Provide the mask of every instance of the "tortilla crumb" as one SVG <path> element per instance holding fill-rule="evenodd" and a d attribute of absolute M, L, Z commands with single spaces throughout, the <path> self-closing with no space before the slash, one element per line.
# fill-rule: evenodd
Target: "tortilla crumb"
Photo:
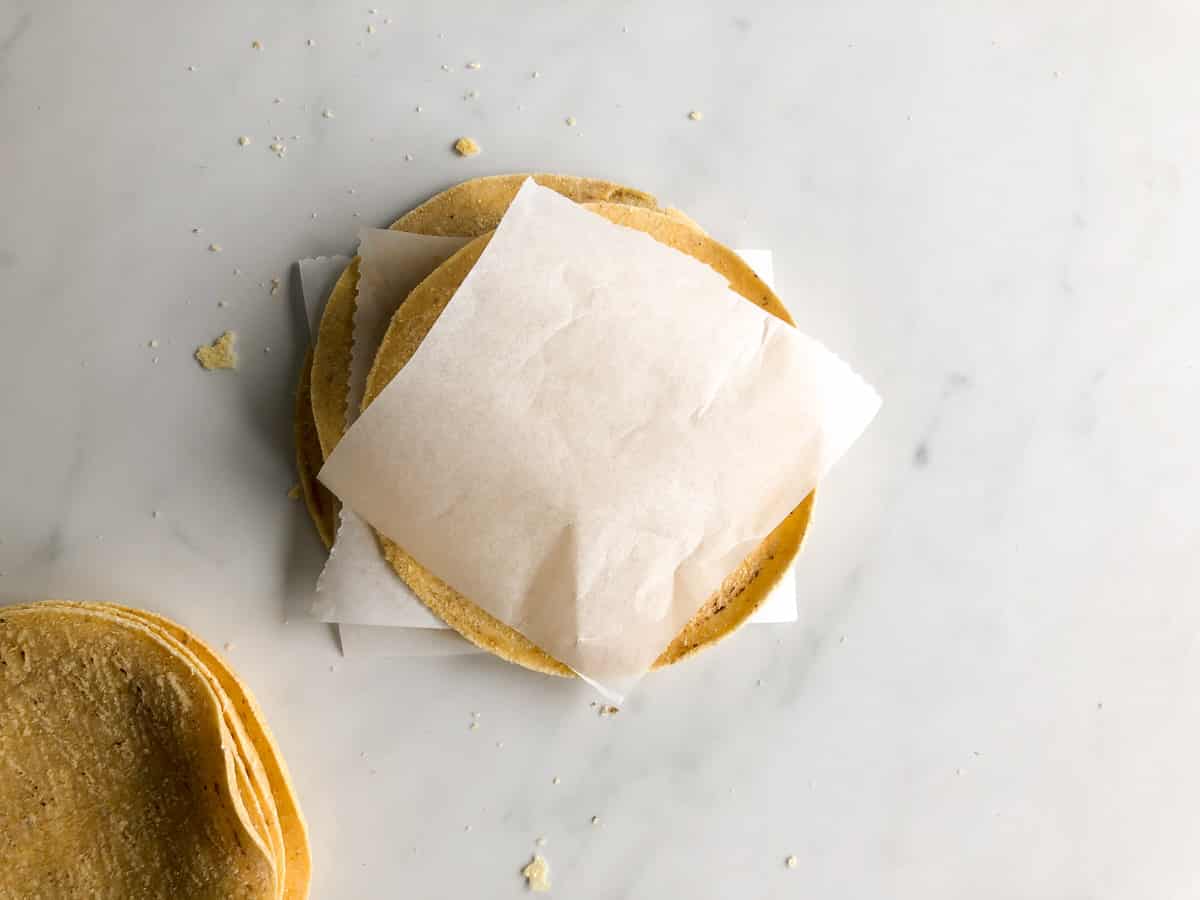
<path fill-rule="evenodd" d="M 697 110 L 693 110 L 688 113 L 688 118 L 693 121 L 701 121 L 703 118 L 703 113 Z"/>
<path fill-rule="evenodd" d="M 785 861 L 787 868 L 791 869 L 795 869 L 798 865 L 798 861 L 796 855 L 789 855 Z"/>
<path fill-rule="evenodd" d="M 476 61 L 466 63 L 466 68 L 469 70 L 479 70 L 482 64 Z"/>
<path fill-rule="evenodd" d="M 573 116 L 567 116 L 565 120 L 565 124 L 569 127 L 574 127 L 577 123 L 577 119 Z"/>
<path fill-rule="evenodd" d="M 558 776 L 554 776 L 552 780 L 552 784 L 556 785 L 560 784 L 561 780 Z"/>
<path fill-rule="evenodd" d="M 327 119 L 332 119 L 335 117 L 334 113 L 332 109 L 327 108 L 322 111 L 322 116 Z"/>
<path fill-rule="evenodd" d="M 539 836 L 535 841 L 535 845 L 541 847 L 546 845 L 547 839 L 543 836 Z"/>
<path fill-rule="evenodd" d="M 237 141 L 239 145 L 243 147 L 248 146 L 251 142 L 251 137 L 243 135 L 238 137 Z"/>
<path fill-rule="evenodd" d="M 528 888 L 535 892 L 545 892 L 550 890 L 550 872 L 549 865 L 545 859 L 539 855 L 535 854 L 530 862 L 523 868 L 521 873 L 526 880 Z"/>
<path fill-rule="evenodd" d="M 269 294 L 273 296 L 277 294 L 281 286 L 281 280 L 277 277 L 273 277 L 270 281 L 271 285 Z"/>
<path fill-rule="evenodd" d="M 618 714 L 620 710 L 619 707 L 611 705 L 601 705 L 598 714 L 601 717 L 609 717 Z"/>
<path fill-rule="evenodd" d="M 454 144 L 455 151 L 462 157 L 470 157 L 478 154 L 482 151 L 480 146 L 472 137 L 460 137 Z"/>
<path fill-rule="evenodd" d="M 227 369 L 235 369 L 237 360 L 234 346 L 236 339 L 236 333 L 227 330 L 209 346 L 201 346 L 197 347 L 194 355 L 199 364 L 206 370 Z"/>
<path fill-rule="evenodd" d="M 263 43 L 259 40 L 253 40 L 250 45 L 252 49 L 259 50 L 263 50 Z"/>
<path fill-rule="evenodd" d="M 299 483 L 296 483 L 288 489 L 287 495 L 289 499 L 298 500 L 301 496 L 301 488 Z"/>
<path fill-rule="evenodd" d="M 316 45 L 316 41 L 315 40 L 310 38 L 306 40 L 306 46 L 310 47 L 310 48 L 315 46 Z"/>
<path fill-rule="evenodd" d="M 207 249 L 211 252 L 218 253 L 222 251 L 222 247 L 218 244 L 214 243 L 210 243 Z"/>
<path fill-rule="evenodd" d="M 600 820 L 598 816 L 594 815 L 591 818 L 591 824 L 596 825 L 600 824 Z"/>

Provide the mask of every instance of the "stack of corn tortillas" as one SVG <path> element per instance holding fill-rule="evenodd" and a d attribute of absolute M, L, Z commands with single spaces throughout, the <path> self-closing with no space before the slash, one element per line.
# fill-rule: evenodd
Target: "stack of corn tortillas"
<path fill-rule="evenodd" d="M 527 175 L 483 177 L 456 185 L 401 217 L 391 228 L 421 234 L 476 238 L 435 270 L 405 298 L 396 298 L 397 309 L 377 352 L 365 392 L 364 407 L 370 403 L 410 359 L 485 248 L 492 233 Z M 313 350 L 304 361 L 296 402 L 297 463 L 306 504 L 323 542 L 331 547 L 336 532 L 337 510 L 335 500 L 314 477 L 345 431 L 358 267 L 357 259 L 348 266 L 330 293 Z M 605 181 L 558 175 L 533 175 L 537 181 L 615 223 L 642 231 L 660 242 L 700 260 L 724 276 L 734 291 L 786 322 L 792 321 L 779 299 L 736 253 L 710 238 L 682 212 L 660 209 L 652 195 Z M 808 525 L 812 502 L 811 494 L 730 574 L 655 663 L 655 668 L 673 663 L 727 635 L 748 619 L 795 557 Z M 571 676 L 569 668 L 437 578 L 392 541 L 379 536 L 380 549 L 397 574 L 432 611 L 471 642 L 507 660 L 541 672 Z"/>
<path fill-rule="evenodd" d="M 283 759 L 252 696 L 218 654 L 178 625 L 149 613 L 111 605 L 47 602 L 0 608 L 0 897 L 150 897 L 297 900 L 308 896 L 311 865 L 306 828 Z"/>

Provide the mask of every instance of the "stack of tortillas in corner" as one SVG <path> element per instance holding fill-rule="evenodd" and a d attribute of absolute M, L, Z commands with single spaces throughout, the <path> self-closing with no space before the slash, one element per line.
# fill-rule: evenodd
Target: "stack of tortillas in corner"
<path fill-rule="evenodd" d="M 664 244 L 705 263 L 723 276 L 733 291 L 787 323 L 792 321 L 778 297 L 735 252 L 713 240 L 683 213 L 659 208 L 654 196 L 606 181 L 568 176 L 520 174 L 473 179 L 450 188 L 398 219 L 391 228 L 421 234 L 475 238 L 422 281 L 406 298 L 397 298 L 392 321 L 377 351 L 364 396 L 365 408 L 407 363 L 484 250 L 488 239 L 527 177 L 616 223 L 645 233 Z M 332 545 L 337 528 L 336 501 L 314 477 L 345 432 L 348 389 L 354 340 L 354 318 L 359 271 L 357 258 L 347 267 L 330 294 L 312 350 L 303 364 L 295 406 L 298 471 L 308 509 L 326 547 Z M 670 664 L 725 637 L 748 619 L 764 600 L 796 555 L 808 525 L 812 502 L 811 493 L 724 581 L 655 662 L 655 668 Z M 572 675 L 571 669 L 436 577 L 392 541 L 380 537 L 380 552 L 413 593 L 441 619 L 474 644 L 509 661 L 549 674 Z"/>
<path fill-rule="evenodd" d="M 284 761 L 252 695 L 214 651 L 178 625 L 150 613 L 107 604 L 48 602 L 0 608 L 0 897 L 136 897 L 299 900 L 308 896 L 311 865 L 306 826 L 292 789 Z"/>

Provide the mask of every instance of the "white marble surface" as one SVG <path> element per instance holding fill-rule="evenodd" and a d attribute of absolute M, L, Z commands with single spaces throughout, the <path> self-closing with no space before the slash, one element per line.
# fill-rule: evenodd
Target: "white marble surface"
<path fill-rule="evenodd" d="M 1200 884 L 1194 845 L 1200 817 L 1198 434 L 1200 320 L 1197 13 L 1190 4 L 967 3 L 654 4 L 381 3 L 249 4 L 5 0 L 0 14 L 0 597 L 112 598 L 165 611 L 231 650 L 285 746 L 313 830 L 317 898 L 522 896 L 518 870 L 543 834 L 558 896 L 577 898 L 720 897 L 1186 897 Z M 540 168 L 612 177 L 650 190 L 688 211 L 728 243 L 775 248 L 779 283 L 801 326 L 851 359 L 886 396 L 882 416 L 825 486 L 798 577 L 803 621 L 788 630 L 759 628 L 648 682 L 619 717 L 597 718 L 581 685 L 538 677 L 487 658 L 341 661 L 328 626 L 306 623 L 288 601 L 318 566 L 317 541 L 287 490 L 292 481 L 288 394 L 297 363 L 286 302 L 259 286 L 301 256 L 348 249 L 357 223 L 383 223 L 433 191 L 472 174 Z M 190 351 L 230 326 L 243 335 L 239 373 L 203 374 Z M 477 137 L 485 153 L 461 161 L 447 147 L 461 133 Z M 280 161 L 267 148 L 274 134 L 300 135 Z"/>

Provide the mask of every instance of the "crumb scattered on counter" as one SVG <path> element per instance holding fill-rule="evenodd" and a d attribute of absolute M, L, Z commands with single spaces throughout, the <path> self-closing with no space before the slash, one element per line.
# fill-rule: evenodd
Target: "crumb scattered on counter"
<path fill-rule="evenodd" d="M 464 93 L 464 100 L 471 100 L 478 99 L 480 93 L 476 90 L 472 89 Z"/>
<path fill-rule="evenodd" d="M 268 149 L 281 159 L 285 156 L 286 152 L 287 146 L 278 141 L 269 145 Z"/>
<path fill-rule="evenodd" d="M 222 247 L 218 244 L 214 243 L 210 243 L 208 246 L 208 250 L 211 252 L 218 253 L 222 251 Z"/>
<path fill-rule="evenodd" d="M 259 50 L 263 50 L 263 43 L 259 40 L 253 40 L 250 45 L 252 49 Z"/>
<path fill-rule="evenodd" d="M 365 27 L 368 34 L 374 34 L 376 30 L 376 26 L 373 24 L 369 24 Z"/>
<path fill-rule="evenodd" d="M 452 71 L 451 67 L 447 64 L 442 64 L 441 66 L 441 70 L 445 72 L 448 72 Z"/>
<path fill-rule="evenodd" d="M 476 61 L 466 63 L 466 68 L 469 70 L 479 70 L 482 64 Z"/>
<path fill-rule="evenodd" d="M 541 77 L 541 75 L 540 71 L 534 70 L 531 74 L 532 79 L 537 79 Z"/>
<path fill-rule="evenodd" d="M 197 71 L 197 67 L 194 65 L 190 65 L 186 68 L 189 72 L 193 72 Z"/>
<path fill-rule="evenodd" d="M 301 497 L 301 488 L 298 482 L 290 487 L 287 493 L 288 499 L 297 500 Z"/>
<path fill-rule="evenodd" d="M 481 152 L 481 147 L 473 138 L 467 137 L 461 137 L 454 143 L 454 149 L 460 156 L 467 157 L 475 156 Z"/>
<path fill-rule="evenodd" d="M 476 730 L 478 727 L 478 723 L 477 721 L 473 721 L 468 725 L 469 730 Z"/>
<path fill-rule="evenodd" d="M 535 841 L 535 845 L 541 847 L 546 845 L 547 839 L 543 836 L 539 836 Z"/>
<path fill-rule="evenodd" d="M 556 785 L 560 784 L 561 780 L 558 776 L 554 776 L 552 780 L 552 784 Z"/>
<path fill-rule="evenodd" d="M 243 147 L 248 146 L 251 142 L 251 137 L 243 135 L 238 137 L 237 140 L 238 144 Z"/>
<path fill-rule="evenodd" d="M 272 277 L 271 280 L 270 295 L 275 296 L 280 289 L 281 285 L 281 280 L 277 277 Z"/>
<path fill-rule="evenodd" d="M 152 513 L 152 517 L 157 520 L 160 516 L 160 512 L 159 510 L 155 510 Z"/>
<path fill-rule="evenodd" d="M 618 714 L 620 710 L 618 707 L 611 705 L 601 705 L 597 714 L 601 717 L 609 717 Z"/>
<path fill-rule="evenodd" d="M 420 105 L 416 105 L 415 110 L 417 113 L 421 113 L 423 111 L 423 107 Z"/>
<path fill-rule="evenodd" d="M 193 226 L 192 231 L 193 234 L 197 234 L 201 233 L 202 229 L 199 227 L 194 227 Z"/>
<path fill-rule="evenodd" d="M 335 117 L 334 110 L 327 108 L 322 111 L 322 117 L 328 119 L 332 119 Z"/>
<path fill-rule="evenodd" d="M 547 861 L 539 855 L 535 854 L 530 862 L 523 868 L 521 873 L 526 880 L 528 888 L 535 892 L 547 892 L 550 888 L 550 870 Z"/>
<path fill-rule="evenodd" d="M 576 117 L 572 116 L 567 116 L 565 119 L 565 124 L 570 127 L 574 127 L 577 123 Z"/>
<path fill-rule="evenodd" d="M 153 339 L 148 342 L 148 346 L 151 348 L 156 348 L 160 345 L 157 339 Z"/>
<path fill-rule="evenodd" d="M 413 161 L 414 157 L 410 154 L 406 153 L 404 157 L 405 161 Z"/>
<path fill-rule="evenodd" d="M 309 48 L 316 46 L 316 41 L 310 38 L 306 40 L 306 46 L 311 47 Z"/>
<path fill-rule="evenodd" d="M 600 822 L 599 816 L 593 815 L 591 818 L 591 825 L 598 825 Z"/>
<path fill-rule="evenodd" d="M 236 333 L 227 330 L 209 346 L 198 346 L 194 355 L 199 364 L 206 370 L 227 369 L 235 369 L 237 360 L 235 349 Z"/>
<path fill-rule="evenodd" d="M 697 110 L 693 110 L 688 113 L 688 118 L 693 121 L 701 121 L 704 117 L 702 112 Z"/>
<path fill-rule="evenodd" d="M 798 861 L 796 855 L 789 855 L 785 861 L 785 865 L 790 869 L 795 869 L 798 865 Z"/>

